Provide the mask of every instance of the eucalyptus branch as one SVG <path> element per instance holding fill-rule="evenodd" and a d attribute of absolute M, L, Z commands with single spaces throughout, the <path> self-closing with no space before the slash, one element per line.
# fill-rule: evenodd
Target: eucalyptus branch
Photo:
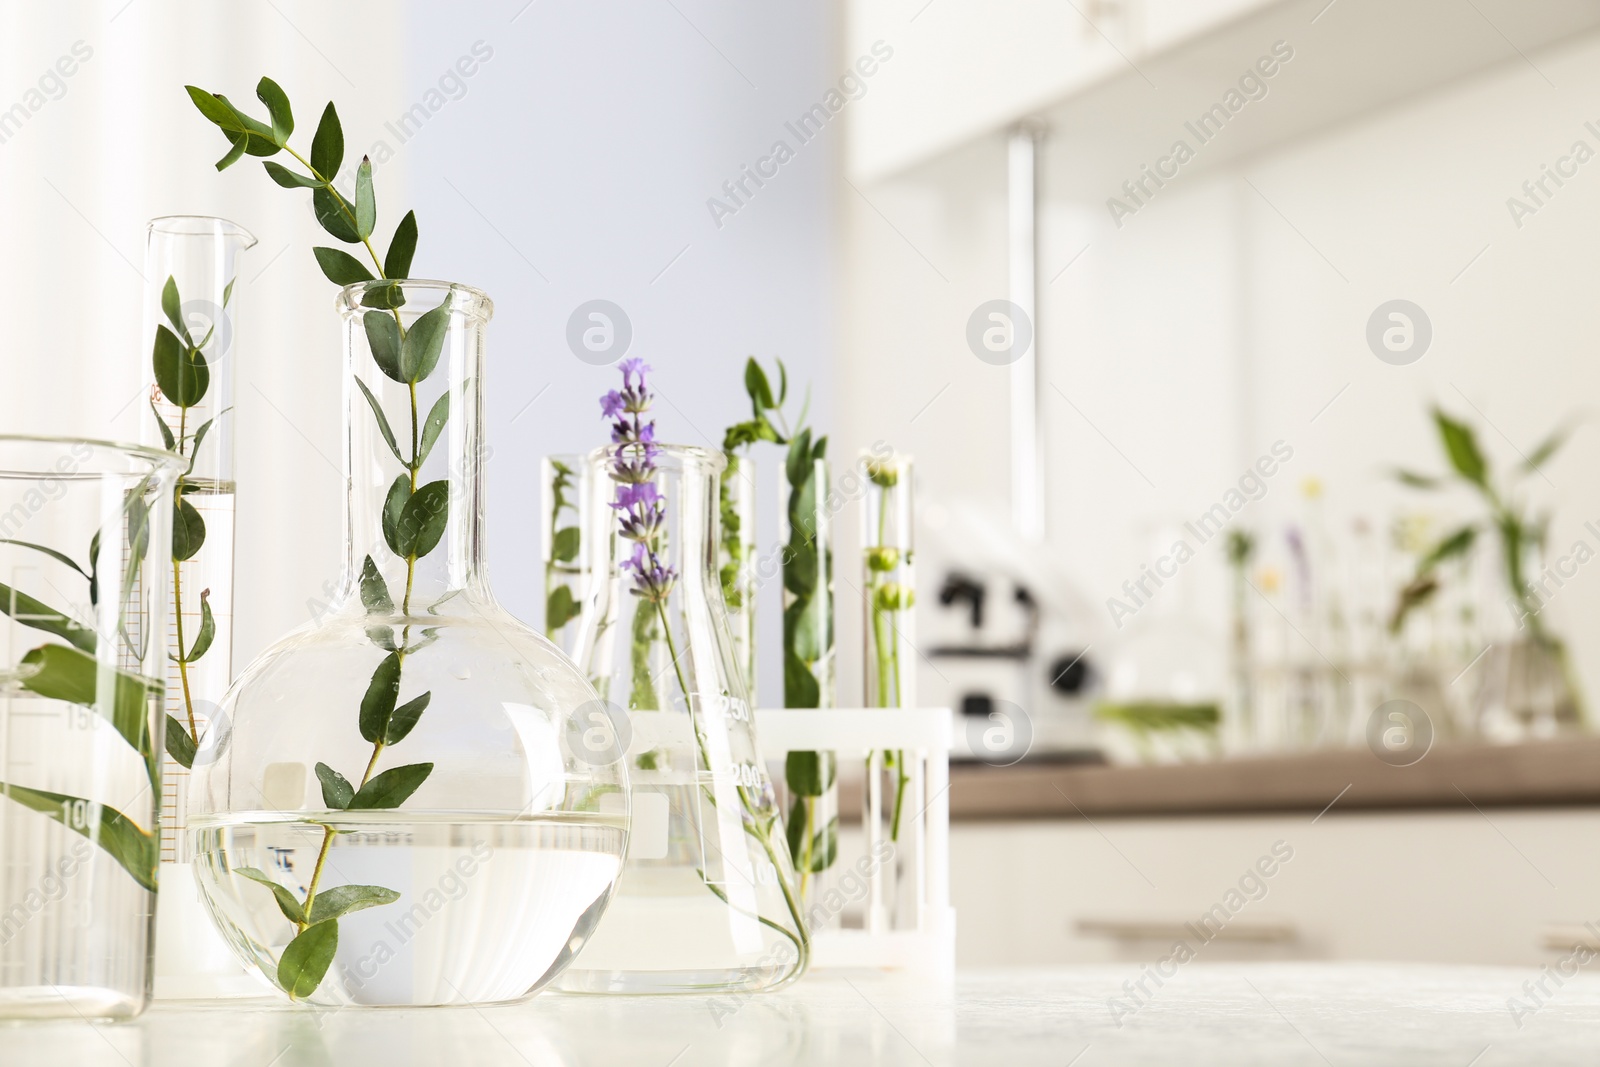
<path fill-rule="evenodd" d="M 412 604 L 417 562 L 438 547 L 447 522 L 449 491 L 445 480 L 418 485 L 420 471 L 449 418 L 448 390 L 423 419 L 416 390 L 437 368 L 449 322 L 450 300 L 418 316 L 408 329 L 399 311 L 406 297 L 397 282 L 408 277 L 417 242 L 416 214 L 408 212 L 397 226 L 386 254 L 380 257 L 372 241 L 377 215 L 371 161 L 364 157 L 357 167 L 353 202 L 334 186 L 344 159 L 344 136 L 333 102 L 326 105 L 306 156 L 288 144 L 295 123 L 287 94 L 270 78 L 261 78 L 255 93 L 268 110 L 267 123 L 246 115 L 223 96 L 185 87 L 197 109 L 224 133 L 232 148 L 215 166 L 222 171 L 245 155 L 268 158 L 284 151 L 304 169 L 304 174 L 264 158 L 263 167 L 274 182 L 287 189 L 310 189 L 318 223 L 340 243 L 363 246 L 375 271 L 341 249 L 319 246 L 311 249 L 324 276 L 341 287 L 362 284 L 363 323 L 375 365 L 384 376 L 407 387 L 410 453 L 402 455 L 384 408 L 359 376 L 355 380 L 384 439 L 403 470 L 390 486 L 381 515 L 385 544 L 407 567 L 399 614 L 403 621 L 398 644 L 392 626 L 379 620 L 396 614 L 386 581 L 369 555 L 357 584 L 368 617 L 367 636 L 385 655 L 374 672 L 360 706 L 359 727 L 372 752 L 356 785 L 326 763 L 315 765 L 325 804 L 336 812 L 400 807 L 425 781 L 435 765 L 421 762 L 377 772 L 380 756 L 410 733 L 432 697 L 428 691 L 401 705 L 398 700 L 406 659 L 432 640 L 412 644 Z M 337 918 L 349 910 L 393 902 L 399 895 L 382 887 L 338 887 L 319 894 L 320 879 L 337 829 L 328 823 L 303 904 L 261 872 L 235 871 L 272 887 L 282 912 L 298 931 L 279 961 L 277 980 L 293 999 L 309 995 L 321 984 L 337 946 Z"/>

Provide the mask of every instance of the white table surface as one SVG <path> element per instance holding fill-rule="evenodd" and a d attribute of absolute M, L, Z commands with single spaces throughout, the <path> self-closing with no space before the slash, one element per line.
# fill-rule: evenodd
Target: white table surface
<path fill-rule="evenodd" d="M 1600 974 L 1573 976 L 1518 1026 L 1506 1005 L 1537 972 L 1523 969 L 1341 964 L 1206 965 L 1196 961 L 1169 980 L 1119 1029 L 1106 1003 L 1140 968 L 1112 966 L 962 973 L 950 989 L 882 975 L 812 975 L 791 990 L 737 1001 L 715 998 L 593 998 L 547 995 L 504 1007 L 317 1011 L 269 1002 L 159 1003 L 133 1024 L 93 1026 L 76 1020 L 0 1027 L 0 1064 L 34 1067 L 294 1067 L 536 1065 L 626 1065 L 630 1067 L 834 1064 L 988 1064 L 1099 1067 L 1114 1064 L 1378 1064 L 1489 1067 L 1508 1064 L 1594 1064 L 1600 1061 Z"/>

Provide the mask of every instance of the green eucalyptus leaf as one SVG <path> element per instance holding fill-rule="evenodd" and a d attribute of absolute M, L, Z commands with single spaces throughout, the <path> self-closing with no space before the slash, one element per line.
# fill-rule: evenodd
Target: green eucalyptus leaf
<path fill-rule="evenodd" d="M 1532 472 L 1538 469 L 1558 451 L 1565 442 L 1571 431 L 1571 427 L 1563 427 L 1554 432 L 1540 444 L 1525 459 L 1521 469 L 1525 472 Z"/>
<path fill-rule="evenodd" d="M 400 328 L 393 315 L 374 310 L 363 314 L 363 325 L 374 361 L 383 373 L 392 380 L 403 383 L 408 382 L 401 371 L 401 350 L 402 342 Z"/>
<path fill-rule="evenodd" d="M 398 283 L 387 281 L 375 281 L 367 286 L 362 295 L 360 303 L 364 307 L 381 310 L 393 310 L 404 306 L 406 301 L 403 289 Z"/>
<path fill-rule="evenodd" d="M 1478 446 L 1475 435 L 1471 427 L 1452 418 L 1436 407 L 1432 413 L 1443 445 L 1452 466 L 1459 476 L 1480 487 L 1486 487 L 1487 464 Z"/>
<path fill-rule="evenodd" d="M 780 380 L 779 391 L 777 399 L 777 406 L 782 406 L 785 402 L 787 394 L 787 374 L 785 366 L 782 360 L 778 359 L 776 362 L 779 372 Z"/>
<path fill-rule="evenodd" d="M 357 792 L 350 805 L 350 810 L 388 809 L 398 807 L 415 792 L 431 773 L 434 764 L 430 762 L 397 767 L 377 775 Z"/>
<path fill-rule="evenodd" d="M 405 336 L 401 350 L 400 371 L 404 382 L 419 382 L 428 378 L 437 364 L 448 328 L 451 300 L 448 296 L 441 305 L 419 316 Z"/>
<path fill-rule="evenodd" d="M 393 614 L 394 605 L 386 584 L 372 557 L 369 555 L 365 557 L 359 583 L 361 599 L 368 613 L 387 615 Z"/>
<path fill-rule="evenodd" d="M 822 523 L 818 511 L 818 478 L 812 476 L 799 485 L 797 490 L 791 493 L 789 503 L 790 544 L 806 543 L 812 544 Z"/>
<path fill-rule="evenodd" d="M 448 421 L 449 409 L 449 392 L 440 396 L 431 409 L 422 428 L 416 464 L 419 470 L 428 457 Z"/>
<path fill-rule="evenodd" d="M 437 545 L 445 530 L 449 503 L 449 487 L 447 481 L 439 480 L 423 485 L 407 500 L 396 528 L 396 540 L 401 556 L 420 558 L 427 555 Z"/>
<path fill-rule="evenodd" d="M 227 132 L 242 132 L 242 127 L 238 123 L 233 111 L 217 96 L 191 84 L 184 87 L 190 98 L 202 115 Z"/>
<path fill-rule="evenodd" d="M 409 655 L 417 652 L 427 647 L 439 639 L 440 627 L 427 627 L 422 631 L 423 637 L 417 641 L 405 647 L 404 651 Z M 446 599 L 453 595 L 453 593 L 448 593 L 429 608 L 430 612 Z"/>
<path fill-rule="evenodd" d="M 314 898 L 308 920 L 315 925 L 335 919 L 351 912 L 392 903 L 400 898 L 400 893 L 387 888 L 369 885 L 344 885 L 319 891 Z"/>
<path fill-rule="evenodd" d="M 185 346 L 178 336 L 164 325 L 158 325 L 152 357 L 153 368 L 158 386 L 168 400 L 181 407 L 192 407 L 204 397 L 209 384 L 209 368 L 199 352 Z"/>
<path fill-rule="evenodd" d="M 574 597 L 570 588 L 565 585 L 555 585 L 547 596 L 545 627 L 547 635 L 558 630 L 580 614 L 581 608 Z"/>
<path fill-rule="evenodd" d="M 200 599 L 202 619 L 199 631 L 184 661 L 186 663 L 193 663 L 201 659 L 210 648 L 215 638 L 216 628 L 214 616 L 209 604 L 209 589 L 202 591 Z"/>
<path fill-rule="evenodd" d="M 315 178 L 297 173 L 273 161 L 264 161 L 263 166 L 270 178 L 282 188 L 318 188 L 324 184 Z"/>
<path fill-rule="evenodd" d="M 230 302 L 232 293 L 235 285 L 238 279 L 235 277 L 225 284 L 223 295 L 223 307 L 227 308 Z"/>
<path fill-rule="evenodd" d="M 315 772 L 320 782 L 323 799 L 328 808 L 335 810 L 346 810 L 355 793 L 354 788 L 346 778 L 326 764 L 319 762 L 315 764 Z"/>
<path fill-rule="evenodd" d="M 159 849 L 155 838 L 116 809 L 79 797 L 0 782 L 0 794 L 22 805 L 45 815 L 100 847 L 128 872 L 140 886 L 150 891 L 155 892 Z"/>
<path fill-rule="evenodd" d="M 163 287 L 161 298 L 162 311 L 172 326 L 173 331 L 183 340 L 184 344 L 193 347 L 193 342 L 182 316 L 180 295 L 174 276 L 169 276 Z"/>
<path fill-rule="evenodd" d="M 219 172 L 226 169 L 245 155 L 245 149 L 248 139 L 242 134 L 228 133 L 228 137 L 232 145 L 231 149 L 220 159 L 214 165 Z"/>
<path fill-rule="evenodd" d="M 783 586 L 796 597 L 808 598 L 816 591 L 818 580 L 817 551 L 814 542 L 792 540 L 784 549 L 781 559 Z"/>
<path fill-rule="evenodd" d="M 401 454 L 394 434 L 378 400 L 362 380 L 357 376 L 355 382 L 370 407 L 377 422 L 381 434 L 397 460 L 404 466 L 409 467 L 409 463 Z"/>
<path fill-rule="evenodd" d="M 577 559 L 581 546 L 581 530 L 575 526 L 569 526 L 556 531 L 553 538 L 552 554 L 554 559 L 559 562 L 571 562 Z"/>
<path fill-rule="evenodd" d="M 275 155 L 280 150 L 280 146 L 274 139 L 271 127 L 247 115 L 236 107 L 223 94 L 214 94 L 216 99 L 231 112 L 233 132 L 245 137 L 244 151 L 252 156 L 263 157 Z"/>
<path fill-rule="evenodd" d="M 180 766 L 191 770 L 197 750 L 197 746 L 184 724 L 169 713 L 166 717 L 165 742 L 167 752 Z"/>
<path fill-rule="evenodd" d="M 147 724 L 149 694 L 160 684 L 100 662 L 83 650 L 65 645 L 47 644 L 29 651 L 21 658 L 21 667 L 33 669 L 23 672 L 19 682 L 21 687 L 44 697 L 89 707 L 106 719 L 135 751 L 148 759 L 152 752 Z"/>
<path fill-rule="evenodd" d="M 78 649 L 91 654 L 96 650 L 97 639 L 94 631 L 83 626 L 66 614 L 51 608 L 42 602 L 5 584 L 0 584 L 0 611 L 22 625 L 62 638 Z"/>
<path fill-rule="evenodd" d="M 326 181 L 331 182 L 336 178 L 342 163 L 344 151 L 343 133 L 334 104 L 330 101 L 323 112 L 312 142 L 310 161 L 315 172 Z"/>
<path fill-rule="evenodd" d="M 411 494 L 408 475 L 398 475 L 392 484 L 386 498 L 382 519 L 382 530 L 387 546 L 398 556 L 404 556 L 408 553 L 402 550 L 399 538 L 399 522 Z"/>
<path fill-rule="evenodd" d="M 253 867 L 235 867 L 231 872 L 256 882 L 269 888 L 285 918 L 297 925 L 305 921 L 302 904 L 290 889 L 278 883 L 265 872 Z"/>
<path fill-rule="evenodd" d="M 805 708 L 818 707 L 820 703 L 820 686 L 806 664 L 787 651 L 784 657 L 784 673 L 785 707 L 794 708 Z"/>
<path fill-rule="evenodd" d="M 811 453 L 813 466 L 818 462 L 822 461 L 826 457 L 826 453 L 828 441 L 827 434 L 816 439 Z"/>
<path fill-rule="evenodd" d="M 278 983 L 293 1000 L 311 995 L 321 983 L 337 951 L 338 939 L 338 925 L 335 920 L 309 926 L 290 942 L 280 958 L 277 970 Z"/>
<path fill-rule="evenodd" d="M 1406 486 L 1413 488 L 1430 490 L 1440 488 L 1443 483 L 1442 479 L 1424 475 L 1404 469 L 1397 469 L 1393 472 L 1396 479 Z"/>
<path fill-rule="evenodd" d="M 1471 549 L 1479 531 L 1475 525 L 1466 525 L 1456 530 L 1436 544 L 1419 562 L 1417 570 L 1419 575 L 1425 574 L 1446 560 L 1464 555 Z"/>
<path fill-rule="evenodd" d="M 320 186 L 313 192 L 313 204 L 317 220 L 327 232 L 340 241 L 353 244 L 359 243 L 361 239 L 354 225 L 347 206 L 342 202 L 329 186 Z"/>
<path fill-rule="evenodd" d="M 747 359 L 744 375 L 745 389 L 751 400 L 754 411 L 758 414 L 764 410 L 774 408 L 775 404 L 767 376 L 753 356 Z"/>
<path fill-rule="evenodd" d="M 179 562 L 186 561 L 194 557 L 203 546 L 206 539 L 206 526 L 203 518 L 185 496 L 176 498 L 172 532 L 172 559 Z"/>
<path fill-rule="evenodd" d="M 380 741 L 385 735 L 395 707 L 401 679 L 402 663 L 397 653 L 391 653 L 383 659 L 374 672 L 361 702 L 359 725 L 360 731 L 365 740 L 372 743 Z"/>
<path fill-rule="evenodd" d="M 275 142 L 280 146 L 285 145 L 294 127 L 290 103 L 284 91 L 277 83 L 266 77 L 261 77 L 256 89 L 257 98 L 267 107 L 271 122 L 272 132 Z"/>
<path fill-rule="evenodd" d="M 796 801 L 789 810 L 785 826 L 785 835 L 792 859 L 797 870 L 801 868 L 805 840 L 806 812 L 804 803 Z"/>
<path fill-rule="evenodd" d="M 431 692 L 425 692 L 418 697 L 394 709 L 384 735 L 385 744 L 392 745 L 404 739 L 411 731 L 431 701 Z"/>
<path fill-rule="evenodd" d="M 785 644 L 792 654 L 807 664 L 815 663 L 822 658 L 825 643 L 822 628 L 822 620 L 817 603 L 808 596 L 795 600 L 783 613 L 783 635 Z"/>
<path fill-rule="evenodd" d="M 792 751 L 787 754 L 785 766 L 785 779 L 790 792 L 801 797 L 822 797 L 834 783 L 836 776 L 836 756 L 833 752 Z"/>
<path fill-rule="evenodd" d="M 225 409 L 212 419 L 207 420 L 198 427 L 193 436 L 190 452 L 191 459 L 190 470 L 192 471 L 195 459 L 205 437 L 217 419 L 232 409 Z M 186 490 L 191 487 L 186 485 Z"/>
<path fill-rule="evenodd" d="M 393 280 L 409 278 L 418 238 L 418 229 L 414 211 L 408 211 L 397 227 L 385 258 L 384 273 L 386 277 Z"/>
<path fill-rule="evenodd" d="M 150 406 L 158 426 L 166 451 L 177 451 L 177 443 L 174 435 L 152 400 Z"/>
<path fill-rule="evenodd" d="M 372 166 L 369 158 L 364 156 L 358 168 L 355 201 L 356 228 L 362 238 L 369 238 L 374 230 L 376 219 L 375 197 L 372 181 Z"/>
<path fill-rule="evenodd" d="M 787 453 L 786 462 L 786 473 L 789 484 L 797 488 L 804 484 L 812 475 L 812 467 L 810 461 L 810 431 L 808 427 L 800 431 L 792 440 Z"/>
<path fill-rule="evenodd" d="M 832 867 L 837 858 L 839 821 L 836 815 L 813 837 L 811 873 L 820 873 Z"/>
<path fill-rule="evenodd" d="M 319 246 L 312 249 L 314 255 L 325 276 L 334 283 L 341 286 L 373 280 L 371 274 L 358 259 L 342 250 Z"/>

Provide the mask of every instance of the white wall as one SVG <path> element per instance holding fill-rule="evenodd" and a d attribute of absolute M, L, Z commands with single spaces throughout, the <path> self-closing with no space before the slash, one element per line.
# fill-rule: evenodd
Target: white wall
<path fill-rule="evenodd" d="M 442 109 L 396 160 L 411 174 L 422 239 L 414 270 L 478 285 L 497 301 L 489 336 L 490 547 L 496 591 L 509 608 L 530 622 L 542 619 L 537 459 L 550 452 L 586 451 L 607 440 L 597 401 L 619 379 L 615 368 L 583 364 L 564 340 L 568 317 L 584 301 L 602 297 L 623 307 L 633 325 L 632 349 L 656 368 L 658 434 L 663 440 L 717 447 L 728 424 L 750 415 L 741 380 L 746 356 L 785 360 L 797 393 L 811 383 L 813 421 L 826 428 L 832 412 L 831 335 L 832 188 L 837 131 L 825 130 L 719 228 L 705 202 L 786 134 L 782 124 L 817 100 L 834 78 L 831 7 L 802 0 L 751 6 L 707 2 L 596 4 L 508 1 L 467 7 L 414 3 L 408 10 L 407 95 L 417 98 L 477 40 L 494 49 L 461 98 Z M 776 586 L 769 594 L 767 650 L 778 648 Z M 781 700 L 779 660 L 763 666 L 769 700 Z M 761 489 L 776 488 L 776 453 L 765 458 Z M 763 501 L 768 538 L 776 538 L 776 499 Z"/>

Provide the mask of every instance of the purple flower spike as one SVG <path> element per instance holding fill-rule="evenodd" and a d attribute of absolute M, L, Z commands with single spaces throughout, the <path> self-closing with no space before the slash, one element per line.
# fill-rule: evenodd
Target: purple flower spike
<path fill-rule="evenodd" d="M 617 485 L 611 508 L 617 511 L 621 535 L 634 543 L 632 554 L 621 566 L 633 574 L 635 594 L 657 603 L 664 601 L 676 581 L 676 572 L 662 563 L 656 551 L 666 520 L 665 501 L 654 481 L 659 446 L 655 444 L 655 423 L 644 419 L 653 401 L 645 379 L 651 368 L 641 359 L 633 358 L 620 363 L 624 388 L 607 392 L 600 400 L 603 416 L 611 421 L 611 441 L 616 445 L 608 474 Z"/>

